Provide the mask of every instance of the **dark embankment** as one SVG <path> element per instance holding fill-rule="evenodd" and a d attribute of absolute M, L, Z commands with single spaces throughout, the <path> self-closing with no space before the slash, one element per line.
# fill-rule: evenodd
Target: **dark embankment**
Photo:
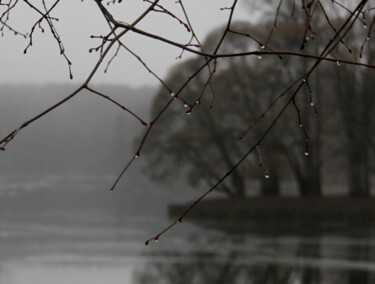
<path fill-rule="evenodd" d="M 375 224 L 375 199 L 354 199 L 346 197 L 314 198 L 288 198 L 257 197 L 253 198 L 223 199 L 214 199 L 202 201 L 185 217 L 185 220 L 196 222 L 200 224 L 222 230 L 240 233 L 247 233 L 252 232 L 270 234 L 311 234 L 329 232 L 339 232 L 343 230 L 347 232 L 354 233 L 359 230 L 364 230 L 370 232 Z M 169 216 L 172 218 L 178 218 L 191 204 L 169 205 Z"/>

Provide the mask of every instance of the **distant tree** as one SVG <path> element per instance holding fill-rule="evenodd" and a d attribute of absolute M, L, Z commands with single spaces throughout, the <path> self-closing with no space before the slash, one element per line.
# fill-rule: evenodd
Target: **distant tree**
<path fill-rule="evenodd" d="M 296 73 L 302 72 L 306 63 L 304 59 L 284 60 L 283 64 L 279 64 L 280 58 L 256 58 L 241 60 L 229 58 L 222 61 L 212 82 L 215 89 L 214 98 L 207 92 L 202 94 L 198 102 L 194 101 L 197 92 L 205 83 L 205 79 L 199 76 L 181 93 L 180 97 L 185 104 L 176 104 L 164 117 L 165 121 L 157 127 L 151 136 L 152 144 L 145 146 L 145 152 L 152 162 L 148 164 L 149 172 L 158 178 L 166 178 L 179 172 L 186 173 L 189 181 L 194 185 L 203 180 L 209 184 L 227 168 L 231 168 L 249 144 L 255 144 L 254 138 L 261 136 L 278 111 L 270 110 L 261 118 L 262 122 L 253 129 L 251 139 L 239 139 L 250 123 L 255 121 L 270 104 L 279 90 L 287 88 Z M 261 147 L 257 147 L 258 156 L 244 162 L 241 168 L 236 169 L 229 180 L 229 184 L 221 184 L 219 188 L 230 196 L 243 196 L 246 189 L 246 181 L 254 179 L 256 175 L 260 178 L 262 195 L 277 195 L 280 191 L 280 172 L 285 165 L 290 168 L 297 182 L 300 196 L 321 196 L 320 131 L 322 113 L 316 118 L 316 108 L 308 91 L 304 90 L 305 96 L 295 101 L 304 111 L 300 118 L 304 120 L 303 129 L 295 125 L 300 122 L 296 117 L 294 109 L 290 108 L 286 111 L 282 120 L 278 121 L 278 127 L 267 136 Z M 279 34 L 273 39 L 280 50 L 290 50 L 298 44 L 297 34 L 289 31 L 302 30 L 304 25 L 297 23 L 278 25 Z M 200 63 L 199 58 L 190 60 L 175 67 L 166 81 L 172 86 L 180 84 L 186 69 Z M 225 52 L 242 52 L 252 47 L 246 45 L 242 38 L 230 35 L 222 45 Z M 236 31 L 245 34 L 253 33 L 261 37 L 262 30 L 246 22 L 232 23 Z M 161 87 L 152 105 L 154 116 L 170 97 L 168 93 Z M 209 50 L 217 38 L 217 31 L 213 31 L 203 45 Z M 314 76 L 314 89 L 318 89 L 320 76 Z M 171 163 L 163 161 L 173 158 L 173 164 L 180 163 L 181 167 L 170 167 Z M 320 91 L 313 95 L 315 104 L 320 97 Z M 197 105 L 194 115 L 190 115 L 190 107 Z M 255 168 L 259 166 L 264 170 L 259 176 L 260 171 Z M 267 85 L 263 82 L 267 77 Z M 326 115 L 323 119 L 331 119 Z"/>
<path fill-rule="evenodd" d="M 84 82 L 65 98 L 21 124 L 0 140 L 0 149 L 5 150 L 8 145 L 23 129 L 85 90 L 104 98 L 129 113 L 143 125 L 148 127 L 134 155 L 127 162 L 110 190 L 113 190 L 129 167 L 140 155 L 145 145 L 152 142 L 150 138 L 155 126 L 166 122 L 164 115 L 170 111 L 178 111 L 176 105 L 185 103 L 182 94 L 189 85 L 197 80 L 202 80 L 199 89 L 195 89 L 195 96 L 190 102 L 189 112 L 196 117 L 201 106 L 194 102 L 207 100 L 210 92 L 214 97 L 215 91 L 215 84 L 219 82 L 215 77 L 221 73 L 220 68 L 226 69 L 226 58 L 234 58 L 238 61 L 253 60 L 259 57 L 283 57 L 274 67 L 284 64 L 285 60 L 296 58 L 305 58 L 305 67 L 290 75 L 293 80 L 286 88 L 274 91 L 274 101 L 262 112 L 266 115 L 273 113 L 274 117 L 258 138 L 244 138 L 254 142 L 243 147 L 240 152 L 226 161 L 225 169 L 216 177 L 212 176 L 213 181 L 209 189 L 188 208 L 185 213 L 164 230 L 148 241 L 157 240 L 159 236 L 179 222 L 197 204 L 211 192 L 221 185 L 225 186 L 228 180 L 235 179 L 240 170 L 239 166 L 249 159 L 251 154 L 263 149 L 271 132 L 277 130 L 278 120 L 293 109 L 297 123 L 306 113 L 297 103 L 310 87 L 315 73 L 322 62 L 329 62 L 363 67 L 373 74 L 375 66 L 361 61 L 357 56 L 349 60 L 339 57 L 333 53 L 340 46 L 348 46 L 352 44 L 347 38 L 352 29 L 359 27 L 355 41 L 364 42 L 365 47 L 372 44 L 375 8 L 372 0 L 342 1 L 291 1 L 291 5 L 286 5 L 287 1 L 258 1 L 257 17 L 267 14 L 272 10 L 274 20 L 271 27 L 259 21 L 259 29 L 263 26 L 262 37 L 258 38 L 256 34 L 244 34 L 233 27 L 238 1 L 233 0 L 231 5 L 221 9 L 229 14 L 225 30 L 218 30 L 218 40 L 212 48 L 207 48 L 201 44 L 196 32 L 199 27 L 193 26 L 190 17 L 194 11 L 186 10 L 183 0 L 174 2 L 158 0 L 152 1 L 140 1 L 140 7 L 145 9 L 128 25 L 129 19 L 119 19 L 119 10 L 128 8 L 128 1 L 96 0 L 94 2 L 108 24 L 108 33 L 104 35 L 92 35 L 93 39 L 100 42 L 96 47 L 91 48 L 89 52 L 97 52 L 99 58 Z M 120 50 L 125 50 L 135 56 L 144 67 L 152 74 L 171 96 L 148 123 L 121 103 L 112 99 L 109 95 L 99 91 L 92 86 L 93 79 L 103 62 L 110 64 Z M 57 20 L 54 16 L 55 10 L 63 1 L 57 0 L 53 3 L 9 0 L 0 2 L 0 32 L 8 31 L 28 38 L 25 53 L 33 46 L 35 32 L 44 31 L 43 26 L 47 27 L 57 43 L 61 54 L 65 58 L 71 78 L 71 63 L 55 25 Z M 126 45 L 129 38 L 123 36 L 128 33 L 133 33 L 181 49 L 182 54 L 191 53 L 199 56 L 200 64 L 192 66 L 185 65 L 184 79 L 179 81 L 178 85 L 172 85 L 150 69 L 144 59 Z M 299 36 L 298 46 L 290 50 L 279 50 L 273 40 L 278 35 L 278 27 L 285 18 L 293 19 L 297 12 L 303 15 L 303 27 L 290 32 Z M 156 33 L 142 28 L 139 24 L 146 19 L 159 22 L 159 17 L 149 17 L 151 14 L 166 17 L 185 30 L 191 39 L 186 42 L 178 42 L 166 35 L 165 30 L 161 29 Z M 39 17 L 29 29 L 29 33 L 23 33 L 14 28 L 11 15 L 22 5 L 28 8 Z M 232 51 L 226 52 L 223 44 L 230 35 L 240 37 L 245 46 L 250 48 L 243 52 Z M 325 32 L 317 28 L 322 16 L 329 28 Z M 307 140 L 307 122 L 303 121 L 301 138 Z M 265 87 L 272 87 L 272 77 L 262 78 Z M 206 127 L 217 127 L 211 121 L 204 121 Z M 331 21 L 338 16 L 343 18 L 338 24 Z M 165 127 L 176 127 L 177 124 L 168 123 Z M 261 119 L 255 123 L 260 124 Z"/>
<path fill-rule="evenodd" d="M 350 195 L 353 197 L 370 197 L 370 175 L 374 157 L 372 153 L 373 149 L 374 129 L 375 123 L 373 114 L 375 111 L 375 89 L 374 85 L 375 75 L 375 71 L 364 68 L 360 69 L 344 65 L 339 67 L 335 66 L 330 66 L 326 73 L 324 84 L 327 87 L 322 91 L 326 94 L 334 94 L 336 101 L 335 105 L 339 111 L 341 116 L 338 122 L 343 131 L 345 136 L 344 141 L 339 142 L 338 145 L 342 150 L 347 161 L 347 173 Z M 353 29 L 348 36 L 348 40 L 352 41 L 351 48 L 354 54 L 348 54 L 345 49 L 339 48 L 333 55 L 338 57 L 351 59 L 361 53 L 361 61 L 370 65 L 374 65 L 375 61 L 374 53 L 375 49 L 372 43 L 367 44 L 364 46 L 362 41 L 358 39 L 357 29 Z"/>

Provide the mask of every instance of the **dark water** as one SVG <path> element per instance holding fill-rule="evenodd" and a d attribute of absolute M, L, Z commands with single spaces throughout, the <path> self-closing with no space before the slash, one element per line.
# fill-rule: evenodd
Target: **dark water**
<path fill-rule="evenodd" d="M 146 247 L 143 242 L 169 223 L 166 213 L 166 204 L 178 200 L 189 199 L 195 193 L 172 192 L 143 180 L 130 186 L 125 184 L 112 194 L 108 193 L 107 189 L 113 177 L 52 177 L 40 179 L 30 177 L 22 179 L 0 179 L 0 284 L 47 283 L 81 284 L 118 283 L 255 283 L 375 283 L 375 238 L 370 228 L 358 232 L 348 229 L 346 233 L 309 236 L 304 235 L 264 236 L 255 234 L 237 235 L 205 228 L 185 221 L 158 241 Z"/>

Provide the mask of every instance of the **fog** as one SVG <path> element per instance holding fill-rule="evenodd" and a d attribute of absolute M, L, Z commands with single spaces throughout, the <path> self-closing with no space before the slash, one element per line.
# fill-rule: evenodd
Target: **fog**
<path fill-rule="evenodd" d="M 136 119 L 127 112 L 105 99 L 87 91 L 83 91 L 73 99 L 61 107 L 50 113 L 23 131 L 9 146 L 2 156 L 1 165 L 3 174 L 12 175 L 32 174 L 37 175 L 62 174 L 109 174 L 117 172 L 134 151 L 135 140 L 144 130 L 144 126 Z M 64 97 L 74 89 L 73 85 L 59 84 L 36 85 L 26 84 L 3 85 L 0 92 L 2 102 L 0 106 L 0 128 L 1 136 L 5 136 L 10 131 Z M 98 86 L 98 89 L 115 99 L 147 121 L 149 120 L 149 108 L 152 97 L 153 88 L 147 87 L 135 89 L 124 86 Z"/>
<path fill-rule="evenodd" d="M 364 113 L 373 114 L 368 96 L 374 93 L 369 72 L 357 73 L 342 61 L 326 64 L 310 87 L 303 76 L 310 93 L 310 103 L 302 98 L 290 100 L 287 93 L 276 99 L 293 101 L 296 109 L 286 113 L 287 119 L 278 121 L 276 131 L 268 134 L 269 142 L 256 145 L 256 155 L 242 160 L 253 140 L 238 140 L 238 128 L 246 129 L 250 120 L 269 105 L 295 74 L 302 75 L 311 61 L 293 57 L 280 64 L 279 58 L 256 57 L 225 59 L 212 78 L 216 91 L 203 98 L 197 96 L 210 74 L 202 72 L 178 95 L 182 102 L 174 103 L 152 129 L 140 156 L 131 166 L 113 192 L 109 190 L 123 168 L 134 155 L 147 128 L 134 116 L 97 94 L 84 90 L 56 109 L 21 130 L 0 154 L 0 284 L 46 283 L 77 284 L 222 283 L 300 283 L 331 284 L 375 283 L 375 231 L 372 225 L 375 219 L 373 153 L 373 135 L 367 135 L 375 120 L 373 115 L 352 128 L 346 121 L 354 121 Z M 23 53 L 30 39 L 22 37 L 41 16 L 20 0 L 8 23 L 13 29 L 3 28 L 0 40 L 0 137 L 5 137 L 23 123 L 63 99 L 84 83 L 99 58 L 100 52 L 88 52 L 99 45 L 109 28 L 95 1 L 61 1 L 54 11 L 55 25 L 64 46 L 64 53 L 72 63 L 72 79 L 70 79 L 67 61 L 61 54 L 57 42 L 45 25 L 36 25 L 32 45 Z M 180 59 L 181 50 L 130 32 L 122 39 L 137 55 L 121 50 L 104 72 L 116 48 L 111 50 L 87 86 L 109 96 L 148 123 L 166 104 L 191 74 L 193 65 L 201 62 L 186 51 Z M 293 50 L 303 37 L 293 32 L 289 22 L 284 27 L 281 19 L 296 12 L 291 21 L 298 26 L 300 9 L 281 15 L 287 5 L 281 8 L 279 27 L 282 41 L 270 34 L 278 3 L 271 1 L 240 1 L 234 15 L 234 19 L 256 24 L 265 2 L 271 5 L 263 10 L 266 35 L 271 30 L 265 46 L 256 41 L 244 46 L 233 34 L 222 46 L 224 52 L 256 50 L 281 45 L 280 50 Z M 233 1 L 190 0 L 184 3 L 199 39 L 203 42 L 212 30 L 226 23 Z M 176 18 L 152 12 L 138 27 L 177 42 L 188 43 L 192 36 Z M 365 148 L 365 152 L 354 151 L 350 158 L 367 156 L 366 166 L 368 197 L 349 198 L 348 179 L 358 173 L 348 157 L 348 149 Z M 146 1 L 126 0 L 127 9 L 111 9 L 115 17 L 130 23 L 150 4 Z M 143 62 L 172 88 L 162 93 L 159 80 L 143 66 Z M 217 180 L 224 181 L 204 201 L 196 202 Z M 173 1 L 164 4 L 174 12 L 178 2 Z M 183 218 L 179 214 L 197 204 L 193 211 Z M 239 191 L 238 195 L 225 195 L 225 188 Z M 202 46 L 214 44 L 212 35 Z M 336 94 L 341 98 L 341 109 L 337 107 Z M 243 167 L 237 172 L 237 161 L 241 159 Z M 259 26 L 249 26 L 257 35 Z M 165 230 L 174 221 L 173 230 Z M 352 98 L 358 98 L 353 109 Z M 272 80 L 264 82 L 268 74 Z M 350 86 L 363 86 L 354 90 Z"/>
<path fill-rule="evenodd" d="M 102 42 L 98 39 L 91 39 L 90 35 L 101 36 L 106 34 L 110 31 L 105 20 L 94 1 L 61 1 L 54 11 L 54 16 L 60 19 L 54 23 L 65 48 L 65 52 L 72 64 L 73 81 L 69 79 L 68 67 L 65 58 L 61 56 L 57 43 L 46 25 L 41 25 L 46 32 L 42 32 L 40 28 L 36 28 L 33 37 L 33 44 L 24 55 L 24 50 L 30 41 L 5 28 L 4 36 L 0 37 L 0 43 L 1 47 L 0 60 L 2 71 L 0 78 L 0 83 L 18 83 L 22 82 L 42 84 L 52 82 L 61 84 L 67 82 L 81 84 L 86 78 L 98 59 L 100 54 L 94 52 L 90 53 L 89 49 L 97 46 Z M 110 52 L 92 81 L 97 84 L 118 84 L 139 87 L 145 85 L 157 85 L 158 81 L 154 78 L 134 56 L 127 52 L 121 51 L 112 63 L 107 73 L 103 73 L 107 63 L 114 52 Z M 134 34 L 128 33 L 124 39 L 125 44 L 142 58 L 147 65 L 163 79 L 167 75 L 170 67 L 182 61 L 176 58 L 181 54 L 180 50 L 163 43 Z M 220 8 L 231 4 L 227 1 L 207 0 L 203 2 L 198 0 L 185 2 L 187 12 L 192 11 L 190 19 L 199 38 L 203 40 L 211 30 L 225 23 L 229 12 Z M 182 25 L 176 25 L 175 21 L 165 16 L 157 14 L 151 16 L 140 23 L 139 28 L 158 33 L 178 42 L 188 42 L 190 35 Z M 17 9 L 13 10 L 8 24 L 15 28 L 18 33 L 24 34 L 29 33 L 32 26 L 39 18 L 39 14 L 30 10 L 29 6 L 22 2 L 17 4 Z M 127 8 L 119 12 L 114 9 L 114 15 L 129 23 L 143 11 L 147 5 L 137 0 L 130 0 L 126 2 Z M 249 19 L 248 9 L 237 9 L 236 19 Z M 166 3 L 173 10 L 179 7 L 173 3 Z M 182 59 L 192 58 L 191 54 L 185 53 Z"/>

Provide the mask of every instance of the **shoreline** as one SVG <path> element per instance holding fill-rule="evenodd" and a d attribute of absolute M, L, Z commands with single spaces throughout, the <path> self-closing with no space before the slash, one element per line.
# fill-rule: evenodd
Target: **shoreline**
<path fill-rule="evenodd" d="M 301 198 L 297 197 L 251 197 L 247 198 L 217 198 L 202 201 L 194 207 L 192 211 L 184 217 L 184 220 L 190 221 L 208 227 L 225 231 L 237 233 L 247 233 L 252 232 L 268 234 L 306 234 L 337 233 L 343 230 L 348 231 L 349 228 L 354 234 L 357 230 L 368 232 L 375 231 L 375 199 L 368 198 L 328 197 Z M 173 219 L 178 218 L 190 205 L 188 202 L 183 204 L 171 204 L 168 208 L 168 216 Z"/>

